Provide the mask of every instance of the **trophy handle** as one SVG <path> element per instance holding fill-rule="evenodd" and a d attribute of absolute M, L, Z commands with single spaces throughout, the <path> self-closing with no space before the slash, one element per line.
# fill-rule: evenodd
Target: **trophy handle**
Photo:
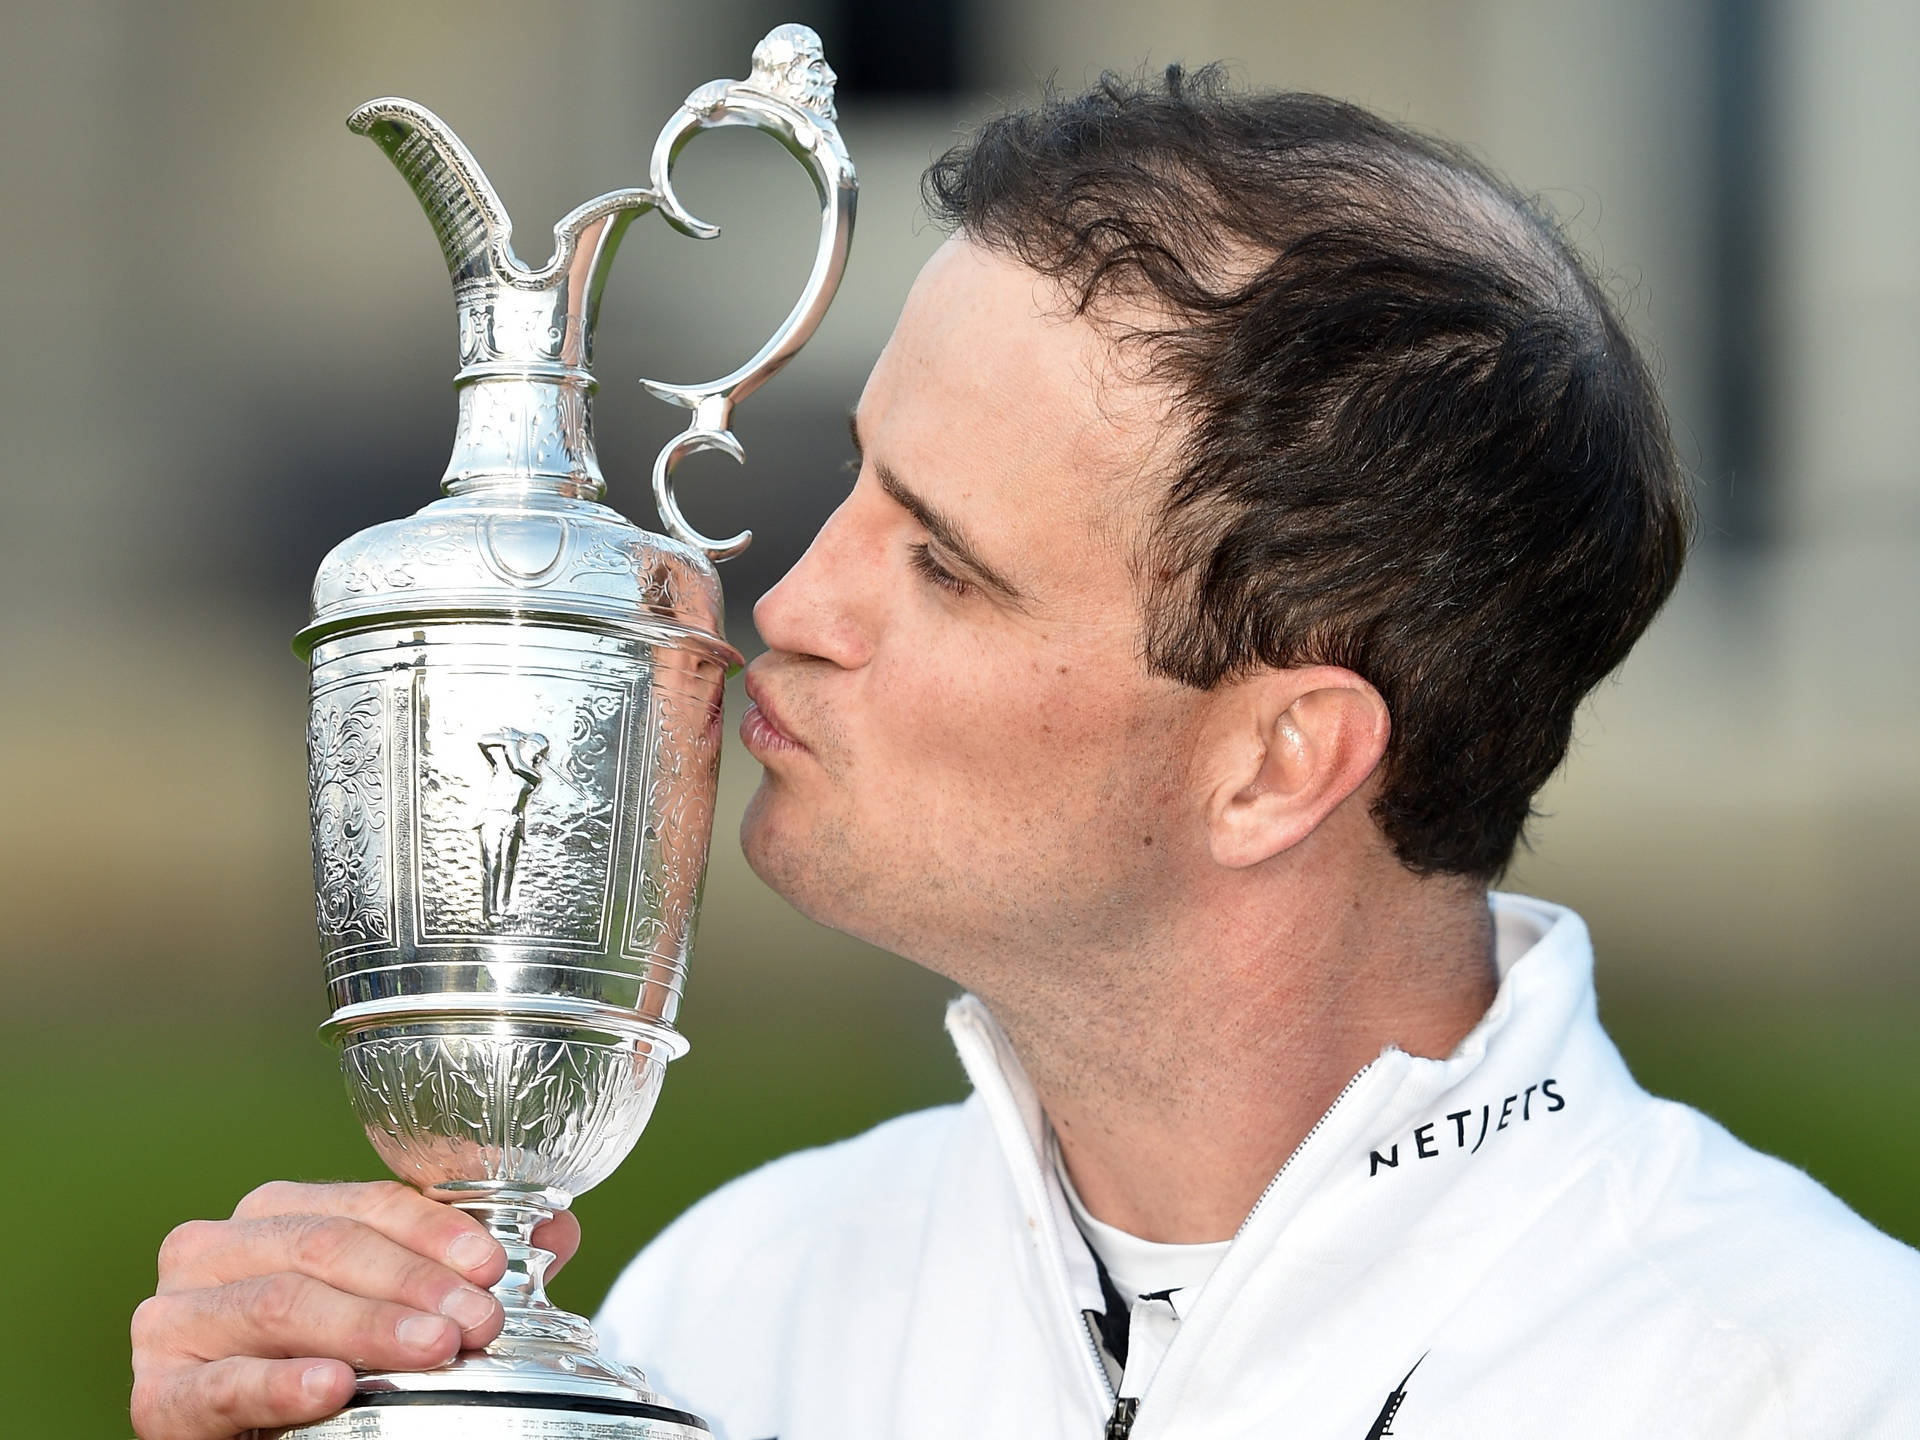
<path fill-rule="evenodd" d="M 834 296 L 846 265 L 855 215 L 858 180 L 835 123 L 832 87 L 835 79 L 816 34 L 803 25 L 783 25 L 770 32 L 754 50 L 752 75 L 745 81 L 717 80 L 698 88 L 669 120 L 654 146 L 649 179 L 661 212 L 675 228 L 696 238 L 713 238 L 720 230 L 692 216 L 680 202 L 672 186 L 672 169 L 682 149 L 697 132 L 729 126 L 748 126 L 773 136 L 808 169 L 821 203 L 819 243 L 807 284 L 785 321 L 746 363 L 721 378 L 698 386 L 641 381 L 648 394 L 693 411 L 688 427 L 661 450 L 652 468 L 653 492 L 663 525 L 675 537 L 718 561 L 740 553 L 752 540 L 751 530 L 721 541 L 708 538 L 687 522 L 673 493 L 673 471 L 683 458 L 700 451 L 717 450 L 741 462 L 744 450 L 729 428 L 733 407 L 777 372 L 811 337 Z"/>

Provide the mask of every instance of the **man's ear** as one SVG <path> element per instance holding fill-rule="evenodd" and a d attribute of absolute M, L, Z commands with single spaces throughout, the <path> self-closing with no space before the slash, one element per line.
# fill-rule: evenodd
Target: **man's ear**
<path fill-rule="evenodd" d="M 1216 863 L 1233 869 L 1253 866 L 1300 843 L 1373 774 L 1384 755 L 1391 727 L 1386 703 L 1375 688 L 1355 673 L 1332 665 L 1260 672 L 1220 691 L 1216 725 L 1210 727 L 1203 777 L 1210 851 Z"/>

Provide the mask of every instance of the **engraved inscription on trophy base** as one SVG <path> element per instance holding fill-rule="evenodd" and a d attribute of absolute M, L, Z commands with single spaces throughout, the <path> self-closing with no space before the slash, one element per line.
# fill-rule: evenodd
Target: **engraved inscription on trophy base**
<path fill-rule="evenodd" d="M 511 1398 L 497 1395 L 447 1394 L 434 1397 L 438 1403 L 358 1403 L 315 1425 L 262 1433 L 266 1440 L 713 1440 L 707 1425 L 693 1414 L 663 1406 L 635 1405 L 613 1408 L 570 1407 L 533 1396 Z"/>

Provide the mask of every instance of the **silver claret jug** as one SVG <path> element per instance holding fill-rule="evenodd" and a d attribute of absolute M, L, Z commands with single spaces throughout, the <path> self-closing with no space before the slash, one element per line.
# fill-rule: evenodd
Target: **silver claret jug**
<path fill-rule="evenodd" d="M 750 78 L 701 86 L 670 119 L 653 149 L 648 185 L 589 200 L 555 225 L 553 257 L 535 271 L 515 257 L 510 219 L 475 159 L 442 120 L 413 102 L 384 98 L 358 108 L 347 123 L 385 151 L 427 211 L 453 279 L 460 351 L 457 433 L 439 501 L 347 539 L 322 562 L 296 650 L 311 661 L 309 772 L 316 908 L 335 1040 L 352 1104 L 381 1159 L 403 1180 L 478 1217 L 508 1250 L 504 1330 L 493 1344 L 427 1373 L 366 1373 L 349 1408 L 292 1436 L 694 1440 L 709 1433 L 699 1418 L 661 1403 L 640 1372 L 602 1356 L 588 1322 L 549 1303 L 534 1228 L 612 1172 L 638 1140 L 683 1040 L 675 1028 L 711 835 L 725 674 L 740 658 L 725 640 L 716 561 L 744 548 L 748 535 L 713 541 L 689 527 L 673 496 L 673 467 L 698 449 L 742 455 L 729 427 L 732 408 L 798 351 L 826 310 L 846 264 L 856 180 L 835 124 L 833 74 L 811 29 L 786 24 L 755 48 Z M 772 134 L 811 171 L 822 204 L 818 248 L 806 287 L 783 325 L 743 367 L 704 387 L 644 382 L 649 393 L 691 410 L 689 426 L 655 460 L 652 489 L 668 536 L 643 531 L 607 505 L 591 432 L 593 331 L 603 282 L 626 227 L 651 209 L 693 237 L 718 233 L 682 208 L 671 183 L 675 157 L 696 132 L 741 124 Z"/>

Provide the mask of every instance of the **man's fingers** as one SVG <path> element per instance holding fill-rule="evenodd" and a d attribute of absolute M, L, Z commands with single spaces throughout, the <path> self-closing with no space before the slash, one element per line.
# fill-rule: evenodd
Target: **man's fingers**
<path fill-rule="evenodd" d="M 321 1419 L 340 1409 L 353 1394 L 354 1372 L 342 1362 L 317 1359 L 268 1359 L 234 1357 L 158 1376 L 141 1375 L 135 1382 L 130 1409 L 134 1427 L 141 1440 L 226 1440 L 254 1429 L 296 1425 Z"/>
<path fill-rule="evenodd" d="M 455 1320 L 397 1304 L 345 1294 L 310 1276 L 284 1272 L 217 1287 L 152 1297 L 135 1311 L 133 1331 L 135 1354 L 172 1355 L 191 1360 L 215 1361 L 239 1354 L 281 1360 L 314 1356 L 344 1360 L 361 1369 L 427 1369 L 451 1359 L 460 1347 L 461 1331 Z"/>
<path fill-rule="evenodd" d="M 355 1369 L 423 1370 L 445 1363 L 464 1347 L 482 1347 L 500 1333 L 501 1308 L 485 1288 L 505 1273 L 506 1253 L 477 1219 L 398 1183 L 311 1186 L 278 1181 L 248 1194 L 229 1221 L 193 1221 L 172 1231 L 161 1249 L 158 1292 L 134 1314 L 134 1424 L 144 1440 L 223 1440 L 249 1431 L 308 1423 L 338 1410 L 351 1397 Z M 578 1228 L 569 1217 L 540 1236 L 563 1259 L 578 1246 Z"/>
<path fill-rule="evenodd" d="M 397 1182 L 313 1185 L 278 1180 L 259 1187 L 241 1200 L 234 1212 L 234 1220 L 256 1220 L 293 1215 L 334 1215 L 356 1220 L 410 1250 L 449 1266 L 477 1284 L 490 1285 L 505 1272 L 505 1255 L 500 1246 L 474 1217 Z"/>
<path fill-rule="evenodd" d="M 348 1295 L 383 1300 L 452 1319 L 464 1332 L 468 1346 L 482 1346 L 495 1336 L 502 1318 L 498 1304 L 487 1291 L 466 1281 L 462 1275 L 401 1245 L 360 1221 L 337 1215 L 294 1214 L 225 1222 L 191 1222 L 176 1229 L 162 1246 L 158 1295 L 210 1289 L 284 1271 L 310 1276 Z"/>
<path fill-rule="evenodd" d="M 577 1251 L 581 1241 L 580 1223 L 570 1211 L 561 1211 L 535 1229 L 533 1239 L 535 1244 L 554 1253 L 556 1258 L 546 1273 L 549 1278 L 558 1273 Z"/>

